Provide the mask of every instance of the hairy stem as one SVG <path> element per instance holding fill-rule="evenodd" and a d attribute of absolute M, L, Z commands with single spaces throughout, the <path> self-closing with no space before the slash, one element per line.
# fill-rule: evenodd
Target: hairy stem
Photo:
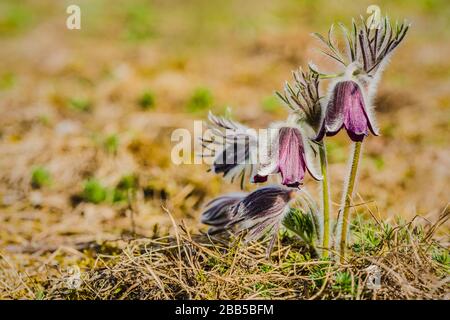
<path fill-rule="evenodd" d="M 354 145 L 352 158 L 348 181 L 346 190 L 343 199 L 343 203 L 341 208 L 342 220 L 342 224 L 341 228 L 339 248 L 340 258 L 340 263 L 344 262 L 345 257 L 345 253 L 347 234 L 349 222 L 349 216 L 351 203 L 354 191 L 355 184 L 359 161 L 360 159 L 362 142 L 355 142 Z"/>
<path fill-rule="evenodd" d="M 322 203 L 323 211 L 323 231 L 322 244 L 323 250 L 322 257 L 327 259 L 329 255 L 330 233 L 330 198 L 328 177 L 327 170 L 327 162 L 326 147 L 324 141 L 319 147 L 320 158 L 321 166 L 321 172 L 323 177 L 322 184 L 322 197 L 323 205 Z"/>

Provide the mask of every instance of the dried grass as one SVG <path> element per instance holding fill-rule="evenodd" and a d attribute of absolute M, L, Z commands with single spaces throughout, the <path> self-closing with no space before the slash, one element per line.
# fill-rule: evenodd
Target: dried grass
<path fill-rule="evenodd" d="M 447 299 L 450 287 L 449 264 L 441 264 L 433 258 L 433 252 L 438 249 L 448 251 L 443 242 L 437 242 L 435 234 L 449 217 L 449 211 L 445 211 L 435 223 L 426 225 L 416 223 L 417 220 L 394 226 L 387 234 L 380 225 L 377 231 L 384 235 L 376 246 L 356 252 L 356 241 L 345 265 L 311 258 L 305 248 L 299 241 L 283 234 L 269 261 L 265 256 L 265 242 L 257 242 L 244 246 L 237 239 L 211 238 L 205 235 L 191 235 L 183 224 L 177 226 L 172 218 L 176 235 L 157 238 L 117 239 L 97 244 L 92 242 L 79 244 L 78 249 L 65 247 L 47 248 L 47 263 L 63 252 L 75 258 L 73 264 L 80 266 L 80 287 L 70 288 L 68 282 L 72 275 L 60 268 L 57 273 L 49 271 L 49 265 L 43 264 L 35 274 L 27 274 L 27 266 L 20 272 L 6 255 L 1 255 L 0 298 L 91 299 Z M 368 287 L 368 266 L 378 266 L 381 271 L 381 288 L 374 290 Z M 363 234 L 367 224 L 366 220 L 363 224 L 355 225 L 355 232 Z"/>

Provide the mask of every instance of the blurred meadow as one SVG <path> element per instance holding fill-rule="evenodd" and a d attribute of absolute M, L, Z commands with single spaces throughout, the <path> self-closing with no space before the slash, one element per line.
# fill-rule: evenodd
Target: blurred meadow
<path fill-rule="evenodd" d="M 218 114 L 230 113 L 234 119 L 254 128 L 264 128 L 272 121 L 285 119 L 288 110 L 274 97 L 274 90 L 281 90 L 285 80 L 291 80 L 291 71 L 312 61 L 333 68 L 333 64 L 315 48 L 318 44 L 310 32 L 326 33 L 330 24 L 340 21 L 347 23 L 365 12 L 368 5 L 376 4 L 394 20 L 405 18 L 413 24 L 406 39 L 393 56 L 379 86 L 376 108 L 382 136 L 367 138 L 358 187 L 359 205 L 354 210 L 366 216 L 371 212 L 380 219 L 392 220 L 397 215 L 409 220 L 417 214 L 432 222 L 448 207 L 450 176 L 450 4 L 447 0 L 351 1 L 325 0 L 227 0 L 131 0 L 109 1 L 1 0 L 0 5 L 0 258 L 0 297 L 39 297 L 41 291 L 19 286 L 17 274 L 24 272 L 30 277 L 45 277 L 50 273 L 47 269 L 64 267 L 87 259 L 77 245 L 130 237 L 159 237 L 173 232 L 171 216 L 194 234 L 207 229 L 199 221 L 202 205 L 223 192 L 239 190 L 239 184 L 230 185 L 208 171 L 206 165 L 174 165 L 170 159 L 172 131 L 177 128 L 193 129 L 193 120 L 205 120 L 209 109 Z M 327 140 L 335 216 L 347 165 L 349 146 L 345 133 Z M 68 30 L 65 25 L 69 3 L 81 6 L 81 30 Z M 305 185 L 316 194 L 317 184 L 308 178 Z M 448 233 L 442 236 L 448 245 Z"/>

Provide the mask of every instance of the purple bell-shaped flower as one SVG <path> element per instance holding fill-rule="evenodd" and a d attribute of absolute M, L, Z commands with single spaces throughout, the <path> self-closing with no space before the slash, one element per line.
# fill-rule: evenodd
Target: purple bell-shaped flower
<path fill-rule="evenodd" d="M 352 141 L 362 141 L 364 137 L 368 135 L 369 129 L 374 135 L 378 135 L 368 111 L 366 104 L 366 100 L 362 90 L 359 84 L 352 80 L 341 81 L 336 83 L 332 90 L 331 95 L 326 108 L 323 122 L 316 140 L 319 141 L 323 139 L 324 135 L 331 136 L 335 135 L 344 127 Z"/>

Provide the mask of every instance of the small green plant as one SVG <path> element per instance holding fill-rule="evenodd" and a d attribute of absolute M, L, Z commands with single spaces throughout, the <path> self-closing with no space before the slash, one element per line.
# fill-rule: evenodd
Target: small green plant
<path fill-rule="evenodd" d="M 152 8 L 149 5 L 149 3 L 141 4 L 143 3 L 135 3 L 124 8 L 126 21 L 124 31 L 125 39 L 133 41 L 142 41 L 146 40 L 150 38 L 154 35 L 154 27 L 155 19 Z"/>
<path fill-rule="evenodd" d="M 260 269 L 263 273 L 267 273 L 271 271 L 274 268 L 270 265 L 266 264 L 263 264 L 259 267 Z"/>
<path fill-rule="evenodd" d="M 128 199 L 128 193 L 133 191 L 134 193 L 137 188 L 138 184 L 138 180 L 136 175 L 132 174 L 124 176 L 123 176 L 113 191 L 113 202 L 120 202 L 127 201 Z"/>
<path fill-rule="evenodd" d="M 117 186 L 118 189 L 126 190 L 131 189 L 136 189 L 138 184 L 138 179 L 136 175 L 134 174 L 130 174 L 122 177 Z"/>
<path fill-rule="evenodd" d="M 153 92 L 149 91 L 144 91 L 138 100 L 138 103 L 142 110 L 146 110 L 144 111 L 150 110 L 155 108 L 155 97 Z"/>
<path fill-rule="evenodd" d="M 108 195 L 108 189 L 101 184 L 101 182 L 93 178 L 85 182 L 82 194 L 84 201 L 93 203 L 98 204 L 105 201 L 107 199 Z"/>
<path fill-rule="evenodd" d="M 310 278 L 313 282 L 313 288 L 320 288 L 323 284 L 325 280 L 326 276 L 326 267 L 322 265 L 317 265 L 313 267 L 312 268 L 310 272 Z"/>
<path fill-rule="evenodd" d="M 228 270 L 229 269 L 229 265 L 223 260 L 218 260 L 218 259 L 214 257 L 210 257 L 207 262 L 206 265 L 211 269 L 216 269 L 221 275 L 225 274 Z"/>
<path fill-rule="evenodd" d="M 270 283 L 259 282 L 254 285 L 254 290 L 259 292 L 260 296 L 263 297 L 268 298 L 272 296 L 270 289 L 272 289 L 276 286 L 275 285 Z"/>
<path fill-rule="evenodd" d="M 313 219 L 310 215 L 306 214 L 297 208 L 290 208 L 289 212 L 286 216 L 283 221 L 283 225 L 290 231 L 299 236 L 305 243 L 309 245 L 313 245 L 316 233 L 315 225 Z"/>
<path fill-rule="evenodd" d="M 196 280 L 201 283 L 205 283 L 208 279 L 205 273 L 201 270 L 199 270 L 199 271 L 196 275 Z"/>
<path fill-rule="evenodd" d="M 383 237 L 388 241 L 392 240 L 394 234 L 393 233 L 393 228 L 389 223 L 385 222 L 382 223 L 384 235 Z"/>
<path fill-rule="evenodd" d="M 38 290 L 35 294 L 36 301 L 37 300 L 43 300 L 45 297 L 45 292 L 42 290 Z"/>
<path fill-rule="evenodd" d="M 386 236 L 386 232 L 393 232 L 387 227 L 384 229 L 379 228 L 377 225 L 371 222 L 364 222 L 360 215 L 355 218 L 352 224 L 351 229 L 355 238 L 355 242 L 353 245 L 353 252 L 359 252 L 372 253 L 378 250 L 383 242 Z"/>
<path fill-rule="evenodd" d="M 51 183 L 51 177 L 50 173 L 46 168 L 42 167 L 37 167 L 33 169 L 31 179 L 31 184 L 33 188 L 41 188 L 45 186 L 49 186 Z"/>
<path fill-rule="evenodd" d="M 450 270 L 450 257 L 447 249 L 441 248 L 437 248 L 433 251 L 432 255 L 432 259 L 437 262 L 445 266 Z"/>
<path fill-rule="evenodd" d="M 352 279 L 351 274 L 345 271 L 343 272 L 337 272 L 335 275 L 334 284 L 333 282 L 332 288 L 337 291 L 339 291 L 345 293 L 351 293 L 352 291 Z"/>
<path fill-rule="evenodd" d="M 211 107 L 213 103 L 213 96 L 211 92 L 208 88 L 200 87 L 195 90 L 192 95 L 188 101 L 187 106 L 187 111 L 192 113 L 199 112 L 203 111 Z"/>
<path fill-rule="evenodd" d="M 69 101 L 69 106 L 72 110 L 80 112 L 88 112 L 92 109 L 92 105 L 90 101 L 88 99 L 82 98 L 70 98 Z"/>
<path fill-rule="evenodd" d="M 286 271 L 287 271 L 291 270 L 293 266 L 299 265 L 307 261 L 311 261 L 311 255 L 308 253 L 303 254 L 299 252 L 295 251 L 289 251 L 288 255 L 284 261 L 283 260 L 282 269 Z"/>
<path fill-rule="evenodd" d="M 118 135 L 114 134 L 113 134 L 106 137 L 103 142 L 103 146 L 106 152 L 110 154 L 116 155 L 118 150 L 119 144 L 119 139 Z"/>

